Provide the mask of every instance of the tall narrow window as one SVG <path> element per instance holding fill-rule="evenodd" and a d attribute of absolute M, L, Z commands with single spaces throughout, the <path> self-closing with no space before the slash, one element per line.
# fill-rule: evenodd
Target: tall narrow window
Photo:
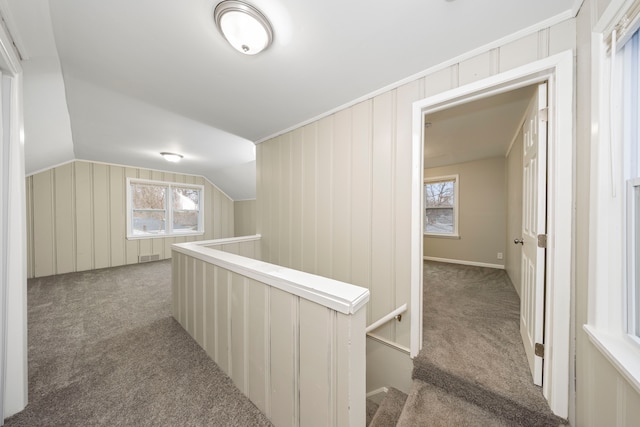
<path fill-rule="evenodd" d="M 628 333 L 636 337 L 640 337 L 640 263 L 639 259 L 640 249 L 640 153 L 639 145 L 640 125 L 639 115 L 640 111 L 639 97 L 640 93 L 640 36 L 637 30 L 633 35 L 624 45 L 620 53 L 619 67 L 622 74 L 620 96 L 622 115 L 622 136 L 625 163 L 624 167 L 627 184 L 626 204 L 627 219 L 626 223 L 627 255 L 628 310 Z"/>
<path fill-rule="evenodd" d="M 424 182 L 424 201 L 425 209 L 424 234 L 429 235 L 454 237 L 458 235 L 458 175 L 434 178 L 430 178 Z"/>
<path fill-rule="evenodd" d="M 127 239 L 162 237 L 191 234 L 204 234 L 202 204 L 203 190 L 202 186 L 127 178 Z"/>

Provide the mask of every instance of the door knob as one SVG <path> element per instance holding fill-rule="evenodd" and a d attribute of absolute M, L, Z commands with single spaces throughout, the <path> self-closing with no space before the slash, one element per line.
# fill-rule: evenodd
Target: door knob
<path fill-rule="evenodd" d="M 514 244 L 519 244 L 523 245 L 524 244 L 524 240 L 521 238 L 519 238 L 514 239 Z"/>

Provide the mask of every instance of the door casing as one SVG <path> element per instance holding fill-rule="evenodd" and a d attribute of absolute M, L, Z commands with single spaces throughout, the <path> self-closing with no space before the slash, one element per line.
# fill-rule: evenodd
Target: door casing
<path fill-rule="evenodd" d="M 549 81 L 549 113 L 548 134 L 547 220 L 548 248 L 546 254 L 546 282 L 549 289 L 545 303 L 545 340 L 547 348 L 545 353 L 543 393 L 554 413 L 564 418 L 568 417 L 570 395 L 573 396 L 571 367 L 571 324 L 573 279 L 571 272 L 574 264 L 573 255 L 573 194 L 575 146 L 574 127 L 574 68 L 573 51 L 569 50 L 541 60 L 417 101 L 413 104 L 412 161 L 411 314 L 411 357 L 416 357 L 422 345 L 422 298 L 423 272 L 422 217 L 424 168 L 423 149 L 424 116 L 451 107 L 545 81 Z"/>

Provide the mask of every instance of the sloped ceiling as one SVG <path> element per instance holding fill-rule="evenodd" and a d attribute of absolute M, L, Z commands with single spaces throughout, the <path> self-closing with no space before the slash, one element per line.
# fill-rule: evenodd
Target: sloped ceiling
<path fill-rule="evenodd" d="M 274 45 L 258 56 L 244 56 L 229 47 L 213 25 L 212 12 L 219 0 L 54 0 L 0 0 L 0 9 L 25 58 L 25 130 L 28 173 L 70 158 L 75 158 L 204 175 L 236 200 L 255 197 L 255 152 L 253 143 L 444 61 L 543 22 L 556 22 L 574 15 L 580 0 L 483 0 L 408 0 L 403 2 L 280 0 L 250 0 L 270 19 L 275 31 Z M 185 155 L 182 163 L 168 165 L 158 154 L 162 151 L 174 151 Z"/>

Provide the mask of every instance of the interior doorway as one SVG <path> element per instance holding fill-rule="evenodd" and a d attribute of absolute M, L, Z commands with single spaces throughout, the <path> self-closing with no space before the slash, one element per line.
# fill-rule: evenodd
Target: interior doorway
<path fill-rule="evenodd" d="M 420 349 L 422 338 L 422 304 L 423 220 L 422 216 L 424 172 L 423 144 L 425 117 L 443 110 L 547 81 L 549 82 L 549 98 L 555 106 L 548 113 L 549 125 L 548 162 L 548 217 L 547 232 L 550 244 L 546 254 L 547 267 L 544 276 L 550 289 L 546 303 L 544 327 L 545 339 L 555 351 L 545 353 L 543 393 L 555 414 L 565 417 L 568 415 L 569 397 L 570 365 L 571 260 L 572 223 L 571 210 L 573 171 L 572 161 L 573 147 L 573 64 L 571 51 L 542 60 L 414 103 L 413 163 L 412 258 L 412 312 L 419 316 L 412 316 L 411 354 L 415 357 Z"/>

